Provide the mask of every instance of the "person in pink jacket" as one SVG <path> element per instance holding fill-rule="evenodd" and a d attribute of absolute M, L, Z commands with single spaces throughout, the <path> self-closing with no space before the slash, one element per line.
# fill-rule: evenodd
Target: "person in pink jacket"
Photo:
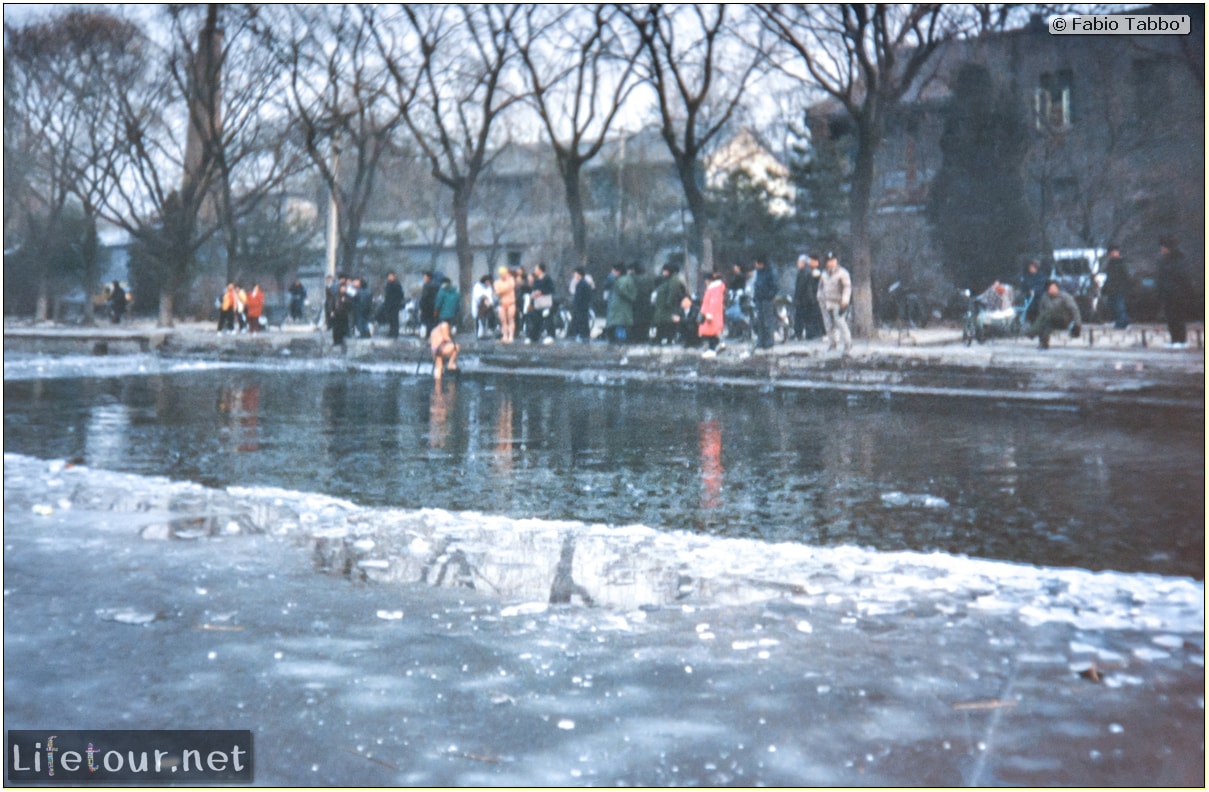
<path fill-rule="evenodd" d="M 726 287 L 719 273 L 715 272 L 710 273 L 705 291 L 702 299 L 701 314 L 702 320 L 699 330 L 699 336 L 710 346 L 702 357 L 714 357 L 719 349 L 725 348 L 719 342 L 724 326 L 724 318 Z"/>

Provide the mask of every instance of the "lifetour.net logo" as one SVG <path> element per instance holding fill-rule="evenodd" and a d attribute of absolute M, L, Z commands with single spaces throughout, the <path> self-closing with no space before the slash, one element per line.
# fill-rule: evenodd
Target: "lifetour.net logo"
<path fill-rule="evenodd" d="M 83 782 L 107 783 L 111 782 L 194 785 L 210 782 L 227 783 L 250 783 L 252 779 L 252 732 L 243 730 L 9 730 L 7 734 L 6 781 L 61 785 Z"/>

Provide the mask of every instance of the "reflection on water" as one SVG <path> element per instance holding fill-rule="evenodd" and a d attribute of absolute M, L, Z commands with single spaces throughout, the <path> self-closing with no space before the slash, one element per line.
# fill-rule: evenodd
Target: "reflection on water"
<path fill-rule="evenodd" d="M 213 485 L 267 485 L 346 498 L 366 505 L 422 507 L 690 531 L 812 545 L 849 545 L 955 553 L 1040 564 L 1203 576 L 1204 474 L 1203 423 L 1155 411 L 1092 416 L 987 407 L 958 409 L 942 401 L 922 409 L 883 403 L 865 405 L 798 394 L 652 389 L 643 391 L 584 387 L 529 380 L 433 381 L 363 373 L 311 373 L 240 370 L 115 379 L 10 382 L 5 384 L 5 450 L 47 457 L 82 458 L 88 465 L 189 479 Z M 550 577 L 573 596 L 579 582 L 580 551 L 556 542 Z"/>
<path fill-rule="evenodd" d="M 254 452 L 259 450 L 260 446 L 258 439 L 259 384 L 254 383 L 243 387 L 223 387 L 220 392 L 217 409 L 220 414 L 228 417 L 226 428 L 230 436 L 230 443 L 236 452 Z"/>
<path fill-rule="evenodd" d="M 703 488 L 701 507 L 704 511 L 714 509 L 722 505 L 721 494 L 723 480 L 721 426 L 717 420 L 706 420 L 698 423 L 701 477 Z"/>
<path fill-rule="evenodd" d="M 124 404 L 108 403 L 100 403 L 90 409 L 85 432 L 85 456 L 91 463 L 103 468 L 121 469 L 128 457 L 128 449 L 130 422 L 129 410 Z"/>
<path fill-rule="evenodd" d="M 445 386 L 440 380 L 435 380 L 429 406 L 429 431 L 428 440 L 430 449 L 440 449 L 445 447 L 448 435 L 448 425 L 450 408 L 456 397 L 456 384 L 452 381 Z"/>

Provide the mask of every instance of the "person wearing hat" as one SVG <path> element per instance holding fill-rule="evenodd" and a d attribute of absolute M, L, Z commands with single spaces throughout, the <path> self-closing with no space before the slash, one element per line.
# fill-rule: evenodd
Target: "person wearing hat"
<path fill-rule="evenodd" d="M 1038 349 L 1049 349 L 1050 336 L 1054 331 L 1069 330 L 1071 338 L 1078 338 L 1081 333 L 1081 317 L 1076 301 L 1072 296 L 1061 291 L 1057 280 L 1049 279 L 1041 299 L 1037 318 L 1025 335 L 1038 338 Z"/>
<path fill-rule="evenodd" d="M 498 300 L 498 307 L 501 335 L 501 342 L 507 344 L 513 343 L 515 336 L 516 304 L 516 281 L 509 269 L 505 266 L 500 266 L 493 287 Z"/>
<path fill-rule="evenodd" d="M 846 355 L 852 347 L 852 339 L 845 315 L 851 299 L 852 286 L 850 273 L 838 264 L 838 258 L 834 253 L 828 252 L 825 270 L 820 276 L 817 292 L 817 299 L 823 315 L 824 324 L 829 342 L 829 349 L 834 350 L 838 344 L 842 344 L 842 352 Z"/>

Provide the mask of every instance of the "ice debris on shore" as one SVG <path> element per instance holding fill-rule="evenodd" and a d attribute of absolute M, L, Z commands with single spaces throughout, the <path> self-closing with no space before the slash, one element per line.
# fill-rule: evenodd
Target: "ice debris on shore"
<path fill-rule="evenodd" d="M 211 541 L 239 541 L 251 535 L 294 537 L 313 542 L 319 568 L 381 585 L 425 583 L 433 586 L 478 588 L 500 599 L 502 617 L 535 616 L 561 604 L 589 606 L 620 614 L 638 614 L 645 608 L 693 608 L 784 599 L 831 611 L 856 622 L 930 610 L 952 616 L 1001 614 L 1029 627 L 1058 622 L 1089 630 L 1139 630 L 1165 636 L 1160 648 L 1186 634 L 1204 634 L 1204 581 L 1168 576 L 1034 566 L 941 553 L 887 552 L 849 546 L 825 547 L 708 536 L 636 526 L 617 527 L 426 509 L 419 511 L 363 507 L 327 496 L 269 488 L 209 490 L 197 484 L 95 470 L 6 453 L 5 462 L 6 507 L 30 514 L 34 503 L 70 493 L 74 515 L 115 511 L 149 522 L 220 510 L 249 524 L 238 536 L 212 534 Z M 809 633 L 824 622 L 798 621 L 798 632 Z M 556 589 L 566 599 L 550 599 Z"/>

